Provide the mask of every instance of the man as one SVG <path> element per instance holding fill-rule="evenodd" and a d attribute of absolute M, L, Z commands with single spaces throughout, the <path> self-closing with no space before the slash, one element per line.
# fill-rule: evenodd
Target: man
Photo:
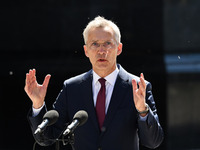
<path fill-rule="evenodd" d="M 122 44 L 120 41 L 121 38 L 119 28 L 111 21 L 107 20 L 102 17 L 97 17 L 88 24 L 83 33 L 85 42 L 84 49 L 85 54 L 89 59 L 92 65 L 92 70 L 72 78 L 65 81 L 63 87 L 54 104 L 54 109 L 58 111 L 59 115 L 58 121 L 53 125 L 47 128 L 42 135 L 34 137 L 42 145 L 47 145 L 52 144 L 52 140 L 47 140 L 59 138 L 67 124 L 71 122 L 75 113 L 81 110 L 85 110 L 88 114 L 88 119 L 86 123 L 74 130 L 75 140 L 74 146 L 76 150 L 93 150 L 97 149 L 108 150 L 139 150 L 139 143 L 150 148 L 155 148 L 159 146 L 163 139 L 163 131 L 159 123 L 158 117 L 156 113 L 156 108 L 151 89 L 152 88 L 150 83 L 144 79 L 144 75 L 141 73 L 140 78 L 125 71 L 117 62 L 117 56 L 121 54 L 122 50 Z M 42 120 L 42 118 L 46 111 L 44 101 L 49 81 L 51 76 L 47 75 L 42 85 L 39 85 L 36 80 L 36 70 L 32 69 L 26 75 L 26 80 L 25 91 L 32 101 L 33 105 L 33 112 L 29 115 L 29 119 L 33 133 Z M 100 92 L 103 96 L 99 96 Z"/>

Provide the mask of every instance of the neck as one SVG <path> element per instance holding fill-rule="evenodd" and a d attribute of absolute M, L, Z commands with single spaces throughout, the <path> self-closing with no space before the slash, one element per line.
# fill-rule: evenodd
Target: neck
<path fill-rule="evenodd" d="M 97 74 L 102 78 L 104 78 L 113 72 L 116 68 L 116 66 L 111 69 L 109 70 L 97 70 L 93 69 L 96 74 Z"/>

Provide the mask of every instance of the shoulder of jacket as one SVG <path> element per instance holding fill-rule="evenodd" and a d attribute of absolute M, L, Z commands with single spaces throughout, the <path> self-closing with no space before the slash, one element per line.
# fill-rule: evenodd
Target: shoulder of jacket
<path fill-rule="evenodd" d="M 86 78 L 87 80 L 87 78 L 91 73 L 91 71 L 90 71 L 83 73 L 79 75 L 72 77 L 64 81 L 64 85 L 71 84 L 79 84 L 85 80 Z"/>

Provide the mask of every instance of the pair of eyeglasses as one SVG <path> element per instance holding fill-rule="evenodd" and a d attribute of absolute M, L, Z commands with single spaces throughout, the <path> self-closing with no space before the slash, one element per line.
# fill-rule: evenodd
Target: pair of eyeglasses
<path fill-rule="evenodd" d="M 93 50 L 96 50 L 102 46 L 103 48 L 107 50 L 112 48 L 114 44 L 112 42 L 108 41 L 107 42 L 101 43 L 95 42 L 91 42 L 93 43 L 89 44 L 89 48 Z"/>

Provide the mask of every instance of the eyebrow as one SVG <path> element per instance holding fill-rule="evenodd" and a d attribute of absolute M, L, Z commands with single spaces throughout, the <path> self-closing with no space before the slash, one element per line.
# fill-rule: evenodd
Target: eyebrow
<path fill-rule="evenodd" d="M 99 40 L 93 40 L 90 42 L 99 42 Z M 103 42 L 112 42 L 112 40 L 106 40 Z"/>

